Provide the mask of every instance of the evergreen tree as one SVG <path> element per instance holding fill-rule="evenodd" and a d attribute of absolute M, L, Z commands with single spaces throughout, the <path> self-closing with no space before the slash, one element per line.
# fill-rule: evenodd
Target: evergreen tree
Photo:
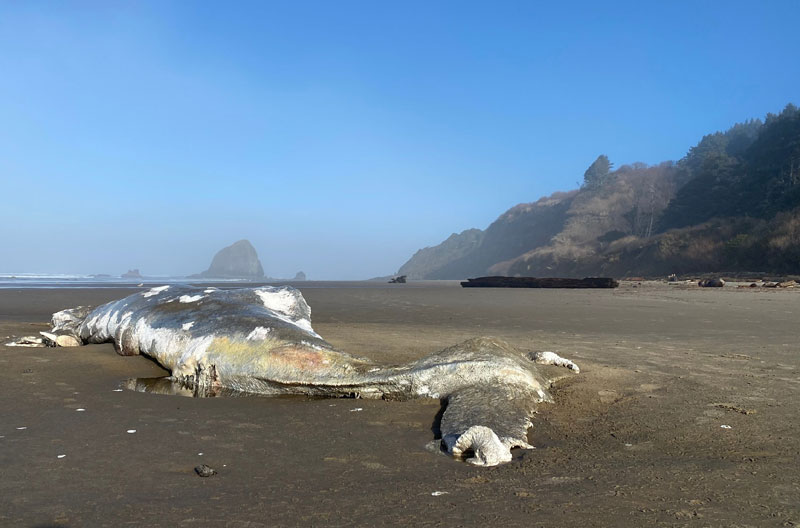
<path fill-rule="evenodd" d="M 597 188 L 606 180 L 612 167 L 612 164 L 607 156 L 602 153 L 589 167 L 584 174 L 584 188 Z"/>

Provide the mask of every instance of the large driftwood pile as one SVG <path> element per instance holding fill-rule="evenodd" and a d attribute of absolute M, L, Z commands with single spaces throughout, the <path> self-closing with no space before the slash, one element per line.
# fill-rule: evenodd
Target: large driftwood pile
<path fill-rule="evenodd" d="M 516 288 L 614 288 L 619 286 L 619 282 L 613 278 L 603 277 L 592 277 L 580 279 L 568 278 L 550 278 L 516 277 L 492 276 L 469 279 L 465 282 L 461 282 L 462 287 L 493 287 Z"/>

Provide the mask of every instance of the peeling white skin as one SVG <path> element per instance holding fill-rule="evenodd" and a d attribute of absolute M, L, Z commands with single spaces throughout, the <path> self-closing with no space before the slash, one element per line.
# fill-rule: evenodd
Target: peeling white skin
<path fill-rule="evenodd" d="M 168 290 L 170 286 L 169 285 L 165 285 L 163 286 L 155 287 L 146 292 L 143 292 L 142 295 L 145 298 L 154 296 L 161 292 Z"/>
<path fill-rule="evenodd" d="M 446 407 L 441 419 L 442 445 L 456 458 L 466 457 L 469 463 L 486 466 L 509 462 L 513 447 L 530 448 L 526 435 L 538 403 L 553 401 L 547 391 L 549 384 L 538 372 L 534 363 L 504 342 L 494 338 L 475 338 L 401 366 L 386 366 L 336 350 L 311 329 L 310 309 L 300 293 L 292 287 L 202 291 L 188 286 L 161 287 L 105 304 L 91 311 L 77 308 L 60 312 L 53 316 L 53 334 L 71 336 L 85 343 L 113 342 L 121 355 L 146 354 L 171 371 L 173 377 L 190 387 L 267 394 L 300 394 L 315 396 L 403 399 L 424 397 L 446 400 Z M 538 354 L 536 359 L 575 367 L 574 363 L 558 356 Z"/>
<path fill-rule="evenodd" d="M 206 296 L 200 295 L 196 295 L 192 296 L 188 295 L 183 295 L 178 298 L 180 303 L 189 303 L 196 302 L 201 300 Z"/>
<path fill-rule="evenodd" d="M 299 291 L 294 289 L 286 289 L 277 292 L 271 289 L 263 288 L 259 288 L 254 291 L 261 299 L 264 307 L 276 313 L 276 315 L 284 320 L 293 324 L 317 337 L 321 337 L 312 329 L 310 319 L 297 316 L 298 295 L 305 305 L 305 301 Z M 310 308 L 307 309 L 310 317 Z"/>
<path fill-rule="evenodd" d="M 574 371 L 575 373 L 579 373 L 580 369 L 575 363 L 568 359 L 562 357 L 550 351 L 543 351 L 541 352 L 534 353 L 532 359 L 538 364 L 562 366 Z"/>
<path fill-rule="evenodd" d="M 246 340 L 262 340 L 266 339 L 270 332 L 270 328 L 265 327 L 261 326 L 257 326 L 259 327 L 254 328 L 252 332 L 247 336 Z"/>

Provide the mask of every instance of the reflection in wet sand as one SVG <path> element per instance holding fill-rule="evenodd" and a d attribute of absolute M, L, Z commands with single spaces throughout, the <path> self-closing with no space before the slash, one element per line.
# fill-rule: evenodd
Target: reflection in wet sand
<path fill-rule="evenodd" d="M 172 377 L 154 377 L 152 378 L 131 378 L 124 381 L 121 386 L 126 389 L 137 392 L 141 392 L 164 395 L 171 395 L 200 398 L 215 397 L 256 397 L 260 395 L 231 390 L 219 387 L 213 387 L 191 386 L 181 382 Z"/>

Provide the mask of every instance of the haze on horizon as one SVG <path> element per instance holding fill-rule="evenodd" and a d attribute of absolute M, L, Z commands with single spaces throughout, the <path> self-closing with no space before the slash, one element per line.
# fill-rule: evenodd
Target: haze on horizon
<path fill-rule="evenodd" d="M 578 185 L 586 168 L 603 152 L 616 164 L 677 160 L 705 134 L 798 102 L 799 2 L 764 2 L 575 3 L 550 5 L 528 2 L 281 3 L 237 2 L 235 8 L 212 2 L 29 2 L 0 3 L 0 190 L 0 272 L 118 274 L 135 267 L 147 275 L 186 275 L 206 269 L 216 251 L 244 237 L 253 243 L 269 277 L 291 277 L 301 269 L 312 279 L 360 279 L 394 273 L 415 251 L 470 227 L 484 228 L 510 206 Z"/>

